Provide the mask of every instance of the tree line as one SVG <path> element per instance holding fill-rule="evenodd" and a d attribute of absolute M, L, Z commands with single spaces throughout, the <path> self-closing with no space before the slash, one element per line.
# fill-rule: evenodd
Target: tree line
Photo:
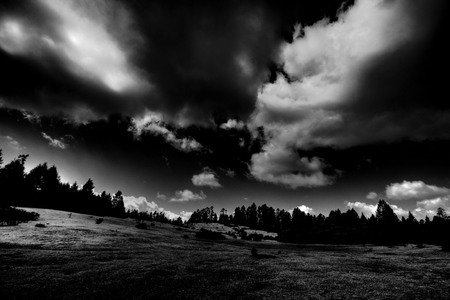
<path fill-rule="evenodd" d="M 126 210 L 124 206 L 123 194 L 120 190 L 112 195 L 104 191 L 100 194 L 96 194 L 94 191 L 95 186 L 93 181 L 90 177 L 81 187 L 75 182 L 72 184 L 61 182 L 57 169 L 54 165 L 50 167 L 45 163 L 40 164 L 32 169 L 27 173 L 25 171 L 25 163 L 30 155 L 20 155 L 7 164 L 3 166 L 3 160 L 2 151 L 0 148 L 0 209 L 12 206 L 42 208 L 54 209 L 100 216 L 110 216 L 123 218 L 127 217 L 135 219 L 139 221 L 155 221 L 179 225 L 183 223 L 181 218 L 174 220 L 168 219 L 164 212 L 160 211 L 150 212 L 142 212 L 132 209 Z M 7 210 L 8 216 L 5 216 L 5 224 L 14 215 L 18 215 L 18 211 Z"/>
<path fill-rule="evenodd" d="M 125 217 L 126 213 L 125 211 L 122 192 L 120 190 L 112 195 L 104 191 L 100 194 L 94 193 L 94 182 L 90 178 L 80 187 L 76 182 L 72 184 L 61 182 L 57 169 L 54 165 L 50 167 L 45 163 L 40 164 L 32 169 L 27 173 L 25 171 L 25 163 L 29 155 L 20 155 L 7 164 L 3 166 L 2 152 L 0 148 L 0 188 L 1 194 L 0 203 L 0 207 L 19 206 L 24 207 L 47 208 L 103 216 Z"/>
<path fill-rule="evenodd" d="M 398 217 L 388 203 L 384 200 L 380 199 L 377 206 L 376 213 L 368 218 L 363 214 L 359 215 L 353 208 L 343 212 L 338 209 L 331 211 L 327 217 L 322 214 L 312 215 L 296 208 L 291 212 L 281 209 L 275 209 L 264 204 L 257 207 L 255 203 L 247 207 L 243 206 L 235 208 L 234 214 L 226 215 L 226 210 L 222 209 L 219 216 L 214 212 L 213 207 L 208 207 L 194 212 L 188 222 L 192 223 L 203 222 L 217 222 L 230 226 L 245 226 L 251 229 L 261 230 L 278 233 L 277 240 L 282 242 L 303 243 L 356 244 L 405 244 L 410 243 L 419 244 L 434 244 L 449 247 L 450 237 L 450 218 L 442 207 L 438 209 L 436 214 L 431 221 L 427 216 L 424 220 L 417 220 L 410 211 L 408 217 Z"/>
<path fill-rule="evenodd" d="M 400 220 L 386 201 L 380 200 L 377 207 L 376 213 L 368 218 L 363 214 L 359 215 L 353 208 L 343 213 L 339 209 L 331 211 L 327 217 L 321 214 L 317 215 L 312 215 L 295 208 L 291 213 L 283 209 L 275 209 L 264 204 L 257 207 L 255 203 L 247 207 L 243 206 L 235 208 L 234 213 L 228 215 L 225 209 L 221 209 L 219 217 L 212 206 L 196 210 L 191 216 L 188 223 L 209 222 L 217 222 L 227 225 L 245 226 L 250 228 L 279 233 L 277 240 L 285 242 L 306 243 L 375 243 L 392 244 L 407 243 L 448 245 L 450 234 L 450 218 L 442 207 L 438 209 L 436 214 L 431 221 L 427 216 L 424 220 L 418 221 L 410 212 L 407 218 L 403 217 Z M 139 212 L 135 210 L 125 210 L 122 192 L 118 191 L 112 195 L 104 191 L 100 194 L 94 193 L 94 182 L 90 178 L 80 187 L 76 182 L 72 184 L 61 182 L 56 166 L 49 167 L 45 162 L 25 173 L 25 165 L 28 155 L 20 155 L 7 164 L 3 166 L 2 152 L 0 148 L 0 208 L 13 206 L 45 208 L 103 216 L 128 217 L 143 221 L 155 221 L 171 223 L 179 225 L 183 223 L 181 219 L 169 220 L 163 212 Z"/>

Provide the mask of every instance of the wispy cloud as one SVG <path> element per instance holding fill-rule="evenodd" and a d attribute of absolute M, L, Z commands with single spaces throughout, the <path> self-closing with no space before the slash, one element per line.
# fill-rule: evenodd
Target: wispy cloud
<path fill-rule="evenodd" d="M 375 199 L 379 198 L 379 195 L 375 192 L 370 192 L 366 195 L 366 199 L 373 200 L 377 200 Z"/>
<path fill-rule="evenodd" d="M 0 136 L 0 139 L 3 139 L 6 143 L 7 146 L 13 150 L 17 151 L 21 151 L 26 149 L 26 147 L 20 144 L 17 140 L 12 137 L 8 135 L 6 136 Z"/>
<path fill-rule="evenodd" d="M 48 141 L 48 145 L 55 148 L 63 149 L 63 150 L 67 148 L 67 144 L 62 140 L 64 139 L 58 139 L 50 137 L 49 135 L 43 132 L 42 135 L 44 139 Z"/>
<path fill-rule="evenodd" d="M 179 150 L 185 152 L 190 152 L 201 151 L 204 147 L 194 139 L 189 137 L 177 137 L 176 133 L 168 129 L 166 125 L 163 121 L 162 115 L 156 113 L 148 112 L 141 118 L 134 118 L 133 120 L 134 128 L 131 129 L 134 133 L 137 139 L 144 133 L 149 133 L 154 135 L 158 135 L 163 136 L 167 143 L 168 143 Z"/>
<path fill-rule="evenodd" d="M 89 2 L 40 0 L 36 2 L 54 18 L 54 31 L 48 29 L 48 27 L 30 24 L 20 18 L 11 17 L 7 18 L 0 23 L 0 47 L 11 54 L 28 56 L 38 60 L 46 55 L 55 55 L 64 62 L 65 68 L 77 76 L 94 81 L 98 81 L 114 92 L 121 92 L 125 90 L 136 89 L 145 84 L 131 65 L 126 50 L 119 42 L 116 37 L 107 30 L 107 23 L 112 24 L 112 11 L 116 12 L 116 22 L 119 15 L 123 24 L 130 23 L 126 10 L 115 2 L 105 2 L 95 1 Z"/>
<path fill-rule="evenodd" d="M 274 144 L 269 143 L 263 147 L 263 152 L 253 155 L 251 161 L 252 163 L 250 169 L 251 174 L 258 180 L 283 185 L 293 189 L 301 187 L 315 187 L 328 185 L 333 182 L 333 177 L 325 174 L 324 171 L 326 165 L 320 158 L 316 157 L 309 158 L 307 157 L 299 157 L 294 153 L 289 150 Z"/>

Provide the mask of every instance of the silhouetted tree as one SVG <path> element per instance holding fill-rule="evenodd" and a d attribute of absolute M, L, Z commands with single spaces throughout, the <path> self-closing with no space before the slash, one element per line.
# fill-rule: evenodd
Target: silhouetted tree
<path fill-rule="evenodd" d="M 82 193 L 83 192 L 89 195 L 94 195 L 94 189 L 95 187 L 92 179 L 90 177 L 87 182 L 83 185 L 82 189 Z"/>
<path fill-rule="evenodd" d="M 246 213 L 246 225 L 250 227 L 251 228 L 256 228 L 257 226 L 258 221 L 257 214 L 258 216 L 256 204 L 255 203 L 251 203 L 253 204 L 247 208 Z"/>
<path fill-rule="evenodd" d="M 397 216 L 387 202 L 381 199 L 380 199 L 377 207 L 376 214 L 376 218 L 378 223 L 383 226 L 392 226 L 398 223 L 399 221 Z"/>
<path fill-rule="evenodd" d="M 120 217 L 125 217 L 125 211 L 123 197 L 122 193 L 120 190 L 113 196 L 111 206 L 111 212 L 113 216 Z"/>
<path fill-rule="evenodd" d="M 12 205 L 14 201 L 23 201 L 26 195 L 26 192 L 24 188 L 25 184 L 25 169 L 24 165 L 29 155 L 19 155 L 18 157 L 2 168 L 1 176 L 2 186 L 2 194 L 0 202 L 0 206 L 6 207 Z"/>

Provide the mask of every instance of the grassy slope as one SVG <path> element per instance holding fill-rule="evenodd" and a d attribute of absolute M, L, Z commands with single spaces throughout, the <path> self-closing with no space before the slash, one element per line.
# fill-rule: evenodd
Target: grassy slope
<path fill-rule="evenodd" d="M 136 299 L 161 298 L 209 298 L 222 299 L 249 298 L 292 299 L 307 298 L 318 299 L 341 298 L 385 298 L 450 299 L 450 255 L 433 246 L 418 249 L 412 246 L 387 248 L 367 246 L 304 246 L 284 244 L 272 241 L 254 242 L 229 239 L 217 242 L 204 241 L 195 239 L 195 230 L 157 223 L 147 230 L 136 229 L 134 220 L 124 220 L 106 217 L 102 224 L 95 224 L 95 217 L 73 213 L 70 219 L 67 212 L 39 209 L 32 209 L 41 215 L 41 220 L 12 227 L 0 227 L 0 299 L 18 298 L 77 299 L 129 298 Z M 277 257 L 264 259 L 253 258 L 249 253 L 252 246 L 257 247 L 259 253 L 272 255 Z M 38 222 L 47 224 L 47 228 L 33 227 Z"/>

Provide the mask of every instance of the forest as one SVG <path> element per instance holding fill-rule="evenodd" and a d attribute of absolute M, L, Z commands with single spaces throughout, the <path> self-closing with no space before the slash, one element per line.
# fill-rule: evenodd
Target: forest
<path fill-rule="evenodd" d="M 25 165 L 28 155 L 19 155 L 19 156 L 3 166 L 3 161 L 2 152 L 0 148 L 0 189 L 2 195 L 0 198 L 0 224 L 15 223 L 27 219 L 32 220 L 37 217 L 10 209 L 11 206 L 16 207 L 26 207 L 43 208 L 67 211 L 100 216 L 110 216 L 122 218 L 129 217 L 145 220 L 152 220 L 169 223 L 178 223 L 182 220 L 169 220 L 163 212 L 141 213 L 125 210 L 122 192 L 119 190 L 113 195 L 104 191 L 100 194 L 96 194 L 94 191 L 95 186 L 93 181 L 90 177 L 81 187 L 75 182 L 72 184 L 61 182 L 57 169 L 54 165 L 50 167 L 45 163 L 40 164 L 32 169 L 27 173 L 25 171 Z"/>
<path fill-rule="evenodd" d="M 331 211 L 328 216 L 308 214 L 295 207 L 291 212 L 281 209 L 275 209 L 265 204 L 258 206 L 254 203 L 249 206 L 236 207 L 233 213 L 228 215 L 223 208 L 218 216 L 211 207 L 195 210 L 187 223 L 212 223 L 216 222 L 229 226 L 243 226 L 252 229 L 278 233 L 277 240 L 283 242 L 311 244 L 325 243 L 330 244 L 403 244 L 412 243 L 420 245 L 425 244 L 441 245 L 448 250 L 450 242 L 450 217 L 443 208 L 438 208 L 436 214 L 431 220 L 427 217 L 423 220 L 417 220 L 410 212 L 407 218 L 403 217 L 399 218 L 385 200 L 380 198 L 375 215 L 370 216 L 360 215 L 353 209 L 342 212 L 338 209 Z M 0 225 L 14 213 L 10 210 L 4 210 L 10 207 L 30 207 L 54 209 L 100 216 L 127 217 L 142 221 L 156 221 L 184 225 L 181 219 L 169 220 L 163 212 L 139 212 L 135 210 L 125 210 L 122 192 L 118 191 L 112 195 L 104 191 L 100 194 L 94 193 L 94 181 L 89 178 L 81 187 L 76 183 L 62 183 L 56 167 L 49 167 L 46 163 L 40 164 L 26 173 L 24 165 L 29 155 L 21 155 L 4 166 L 0 148 L 0 190 L 2 194 L 0 201 Z M 262 235 L 256 234 L 248 235 L 245 230 L 240 230 L 240 237 L 244 239 L 262 240 Z M 37 216 L 28 216 L 33 220 Z"/>
<path fill-rule="evenodd" d="M 217 222 L 230 226 L 244 226 L 252 229 L 278 233 L 277 240 L 283 242 L 310 244 L 374 244 L 393 245 L 414 243 L 418 245 L 429 244 L 441 245 L 444 249 L 449 250 L 450 218 L 443 208 L 439 208 L 431 221 L 427 216 L 424 220 L 417 220 L 410 211 L 407 218 L 403 217 L 400 220 L 388 203 L 384 200 L 380 199 L 377 206 L 376 214 L 367 218 L 364 214 L 359 215 L 353 208 L 343 212 L 338 209 L 331 211 L 327 217 L 322 214 L 316 216 L 304 212 L 297 208 L 293 209 L 292 214 L 282 209 L 275 209 L 264 204 L 257 207 L 255 203 L 247 207 L 236 207 L 233 214 L 227 216 L 225 209 L 222 209 L 219 218 L 211 206 L 194 212 L 187 223 L 210 222 Z M 240 238 L 258 240 L 263 238 L 261 234 L 246 235 L 246 231 L 242 230 Z"/>

